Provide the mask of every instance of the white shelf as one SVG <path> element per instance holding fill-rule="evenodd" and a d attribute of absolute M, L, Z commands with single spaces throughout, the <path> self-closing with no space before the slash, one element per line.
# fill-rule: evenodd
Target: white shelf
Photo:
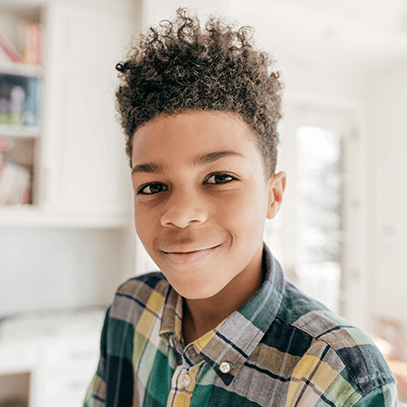
<path fill-rule="evenodd" d="M 0 61 L 0 74 L 19 75 L 17 76 L 34 77 L 41 78 L 43 73 L 42 66 L 37 66 L 20 63 L 6 62 Z"/>
<path fill-rule="evenodd" d="M 46 228 L 60 227 L 61 228 L 127 228 L 132 221 L 131 213 L 124 211 L 119 212 L 114 209 L 110 211 L 106 210 L 93 210 L 78 212 L 80 211 L 55 211 L 41 208 L 37 205 L 0 205 L 0 227 L 23 227 Z"/>
<path fill-rule="evenodd" d="M 36 126 L 30 126 L 12 125 L 0 124 L 0 137 L 2 136 L 17 137 L 26 137 L 35 138 L 40 136 L 41 132 L 41 128 Z"/>

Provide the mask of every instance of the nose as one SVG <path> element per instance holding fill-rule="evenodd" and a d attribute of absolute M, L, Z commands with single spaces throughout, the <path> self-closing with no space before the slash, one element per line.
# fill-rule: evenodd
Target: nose
<path fill-rule="evenodd" d="M 171 195 L 168 199 L 167 204 L 161 218 L 161 224 L 164 226 L 175 226 L 179 228 L 184 228 L 192 224 L 196 224 L 197 225 L 205 222 L 207 218 L 207 210 L 205 206 L 205 200 L 192 191 L 185 192 L 179 191 L 172 191 Z"/>

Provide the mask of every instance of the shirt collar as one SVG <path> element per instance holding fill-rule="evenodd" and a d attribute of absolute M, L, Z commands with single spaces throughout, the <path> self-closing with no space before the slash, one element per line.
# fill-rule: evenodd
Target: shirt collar
<path fill-rule="evenodd" d="M 263 249 L 262 267 L 265 275 L 265 279 L 260 289 L 248 302 L 244 304 L 214 329 L 195 341 L 193 346 L 199 354 L 214 370 L 226 385 L 230 384 L 249 356 L 257 346 L 276 316 L 282 300 L 284 292 L 285 282 L 281 266 L 272 255 L 265 243 Z M 168 339 L 171 345 L 171 336 L 175 341 L 182 336 L 182 298 L 171 288 L 167 294 L 166 303 L 164 307 L 160 335 Z"/>

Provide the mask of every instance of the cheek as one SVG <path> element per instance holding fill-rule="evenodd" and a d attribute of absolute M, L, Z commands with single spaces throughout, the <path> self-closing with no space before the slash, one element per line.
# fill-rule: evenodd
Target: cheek
<path fill-rule="evenodd" d="M 149 212 L 138 207 L 138 205 L 135 205 L 134 215 L 136 231 L 140 239 L 145 247 L 147 248 L 151 239 L 154 229 L 154 222 Z"/>
<path fill-rule="evenodd" d="M 232 231 L 244 233 L 251 237 L 259 233 L 263 229 L 266 216 L 266 207 L 264 199 L 264 195 L 254 189 L 252 190 L 246 190 L 244 194 L 240 194 L 229 199 L 228 202 L 223 202 L 219 207 L 217 211 L 219 222 L 224 223 L 226 227 L 230 227 L 231 233 Z"/>

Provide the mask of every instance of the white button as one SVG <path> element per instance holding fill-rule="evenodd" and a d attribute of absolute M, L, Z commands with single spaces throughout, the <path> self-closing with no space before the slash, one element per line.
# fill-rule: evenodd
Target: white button
<path fill-rule="evenodd" d="M 222 362 L 220 365 L 220 371 L 223 373 L 228 373 L 230 371 L 231 367 L 229 363 L 230 362 Z"/>
<path fill-rule="evenodd" d="M 185 373 L 182 373 L 179 378 L 179 382 L 182 387 L 188 387 L 191 381 L 189 375 Z"/>

